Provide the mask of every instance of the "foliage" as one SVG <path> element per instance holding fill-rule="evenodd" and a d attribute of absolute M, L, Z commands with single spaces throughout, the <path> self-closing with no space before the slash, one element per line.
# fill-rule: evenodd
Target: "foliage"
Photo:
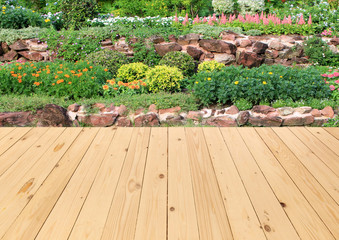
<path fill-rule="evenodd" d="M 237 0 L 240 10 L 241 13 L 244 14 L 254 14 L 258 12 L 260 12 L 264 10 L 265 4 L 264 0 Z"/>
<path fill-rule="evenodd" d="M 233 13 L 234 9 L 234 1 L 232 0 L 212 0 L 212 5 L 214 9 L 215 12 L 222 13 Z"/>
<path fill-rule="evenodd" d="M 73 63 L 57 61 L 57 62 L 18 63 L 6 64 L 0 67 L 0 79 L 2 79 L 2 83 L 0 86 L 0 94 L 8 94 L 13 93 L 27 95 L 35 94 L 42 95 L 46 95 L 58 97 L 66 96 L 70 99 L 88 98 L 100 94 L 102 95 L 103 91 L 101 87 L 106 81 L 112 77 L 108 70 L 101 66 L 92 66 L 87 62 L 79 62 Z"/>
<path fill-rule="evenodd" d="M 329 119 L 328 118 L 328 122 L 324 124 L 323 123 L 323 127 L 339 127 L 339 116 L 338 114 L 335 118 Z"/>
<path fill-rule="evenodd" d="M 221 33 L 224 31 L 228 31 L 228 30 L 239 34 L 243 33 L 242 29 L 240 27 L 236 27 L 218 26 L 212 26 L 205 24 L 197 24 L 196 26 L 195 24 L 190 32 L 196 33 L 204 35 L 205 38 L 209 37 L 214 38 L 219 38 Z"/>
<path fill-rule="evenodd" d="M 175 51 L 171 52 L 169 52 L 160 60 L 159 65 L 164 65 L 173 67 L 177 67 L 180 71 L 181 70 L 184 76 L 190 76 L 194 73 L 195 67 L 195 62 L 193 58 L 189 55 L 186 53 Z"/>
<path fill-rule="evenodd" d="M 132 63 L 128 64 L 125 64 L 121 66 L 118 70 L 117 74 L 117 78 L 118 78 L 124 82 L 126 83 L 127 82 L 137 81 L 145 78 L 146 74 L 146 73 L 149 69 L 150 68 L 146 65 L 142 63 Z"/>
<path fill-rule="evenodd" d="M 217 62 L 216 60 L 211 60 L 213 61 L 205 61 L 199 64 L 198 67 L 198 72 L 202 72 L 203 71 L 207 72 L 218 71 L 225 67 L 226 66 L 222 63 Z"/>
<path fill-rule="evenodd" d="M 93 18 L 97 13 L 97 1 L 95 0 L 61 0 L 60 3 L 60 8 L 63 13 L 64 24 L 67 29 L 78 29 L 86 25 L 86 22 L 88 18 Z"/>
<path fill-rule="evenodd" d="M 245 68 L 232 66 L 224 68 L 220 71 L 216 72 L 201 72 L 192 77 L 190 81 L 192 86 L 194 95 L 205 105 L 216 103 L 224 103 L 234 102 L 242 98 L 256 105 L 261 101 L 266 101 L 270 102 L 274 100 L 291 98 L 295 101 L 302 99 L 316 98 L 320 99 L 330 97 L 330 91 L 322 79 L 319 73 L 316 69 L 311 67 L 307 69 L 297 69 L 280 66 L 281 65 L 269 66 L 264 65 L 258 68 L 249 69 Z"/>
<path fill-rule="evenodd" d="M 118 81 L 118 82 L 114 79 L 110 79 L 112 80 L 107 80 L 107 83 L 101 87 L 104 89 L 104 96 L 114 97 L 122 94 L 127 95 L 132 95 L 146 93 L 147 91 L 147 85 L 144 81 L 140 80 L 136 80 L 131 82 L 125 83 L 121 82 L 123 81 Z"/>
<path fill-rule="evenodd" d="M 117 51 L 114 51 L 106 49 L 98 52 L 91 53 L 87 55 L 87 60 L 95 65 L 101 65 L 108 69 L 110 73 L 112 73 L 114 77 L 115 76 L 119 68 L 123 65 L 128 63 L 128 59 L 126 55 Z"/>
<path fill-rule="evenodd" d="M 240 99 L 236 101 L 235 101 L 234 105 L 241 111 L 248 110 L 252 108 L 253 106 L 253 104 L 247 100 L 242 98 Z"/>
<path fill-rule="evenodd" d="M 254 36 L 258 36 L 263 34 L 261 30 L 257 29 L 250 29 L 246 31 L 245 34 L 245 35 Z"/>
<path fill-rule="evenodd" d="M 176 67 L 162 66 L 161 65 L 150 69 L 146 74 L 146 77 L 148 85 L 149 91 L 153 92 L 154 93 L 162 91 L 171 92 L 179 91 L 180 89 L 180 83 L 183 78 L 183 75 L 181 71 Z"/>
<path fill-rule="evenodd" d="M 339 71 L 338 69 L 333 71 L 334 70 L 330 69 L 328 70 L 332 72 L 326 74 L 326 73 L 321 75 L 325 78 L 324 79 L 325 83 L 328 85 L 332 93 L 332 98 L 339 101 Z"/>
<path fill-rule="evenodd" d="M 322 109 L 326 107 L 326 106 L 330 106 L 334 108 L 339 106 L 339 101 L 327 99 L 322 99 L 310 98 L 306 100 L 300 99 L 302 100 L 295 101 L 290 98 L 284 100 L 280 99 L 273 101 L 271 105 L 275 108 L 286 107 L 291 107 L 295 108 L 297 107 L 308 106 L 314 109 Z"/>
<path fill-rule="evenodd" d="M 29 28 L 15 29 L 0 29 L 0 42 L 5 42 L 10 45 L 16 41 L 20 39 L 26 39 L 37 38 L 40 34 L 42 32 L 46 30 L 36 27 L 27 27 Z"/>
<path fill-rule="evenodd" d="M 134 52 L 133 58 L 132 61 L 135 62 L 141 62 L 145 64 L 150 67 L 152 67 L 158 64 L 161 58 L 162 57 L 158 54 L 157 54 L 153 45 L 147 45 L 144 41 L 140 41 L 134 44 L 132 44 L 132 45 Z"/>
<path fill-rule="evenodd" d="M 339 54 L 337 53 L 333 53 L 329 48 L 329 47 L 326 42 L 324 42 L 320 37 L 312 36 L 314 37 L 309 37 L 304 43 L 304 51 L 305 55 L 309 57 L 312 62 L 321 65 L 329 66 L 333 66 L 338 65 L 339 61 Z"/>

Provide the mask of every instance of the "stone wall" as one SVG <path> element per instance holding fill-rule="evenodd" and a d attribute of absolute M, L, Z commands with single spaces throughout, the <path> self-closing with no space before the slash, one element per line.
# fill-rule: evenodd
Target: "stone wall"
<path fill-rule="evenodd" d="M 171 51 L 180 51 L 185 52 L 192 56 L 197 61 L 215 60 L 227 65 L 234 64 L 243 65 L 249 67 L 256 67 L 262 64 L 277 64 L 290 65 L 295 62 L 297 64 L 303 64 L 308 62 L 304 54 L 302 45 L 305 37 L 297 35 L 293 36 L 246 36 L 228 31 L 221 34 L 221 40 L 209 39 L 203 39 L 202 35 L 192 33 L 177 37 L 173 36 L 169 36 L 169 42 L 165 42 L 164 38 L 159 36 L 154 36 L 146 40 L 146 42 L 153 43 L 158 54 L 162 56 Z M 47 49 L 48 47 L 46 43 L 41 42 L 37 39 L 30 39 L 28 40 L 19 40 L 10 46 L 5 43 L 1 43 L 0 48 L 0 61 L 11 61 L 16 59 L 38 61 L 47 61 L 56 58 Z M 138 38 L 131 38 L 128 43 L 124 37 L 120 37 L 114 44 L 109 38 L 100 43 L 104 49 L 116 50 L 124 53 L 128 56 L 133 56 L 133 49 L 130 44 L 137 42 Z M 338 52 L 339 42 L 339 38 L 323 38 L 329 45 L 333 52 Z"/>
<path fill-rule="evenodd" d="M 241 111 L 235 106 L 231 106 L 223 109 L 204 109 L 197 111 L 193 111 L 183 112 L 179 106 L 167 109 L 159 109 L 153 104 L 147 109 L 139 109 L 134 112 L 129 112 L 125 105 L 115 106 L 113 104 L 106 106 L 100 102 L 91 106 L 98 111 L 90 114 L 86 111 L 86 107 L 75 104 L 70 105 L 67 110 L 59 106 L 51 104 L 46 105 L 44 109 L 40 109 L 36 113 L 24 112 L 0 113 L 0 127 L 5 126 L 38 126 L 42 127 L 51 126 L 63 126 L 67 127 L 72 126 L 83 126 L 106 127 L 114 126 L 121 127 L 132 127 L 155 126 L 184 125 L 190 122 L 199 125 L 222 127 L 234 127 L 247 125 L 254 126 L 276 127 L 285 126 L 321 126 L 330 119 L 338 115 L 338 109 L 334 110 L 329 106 L 320 110 L 309 107 L 300 107 L 296 108 L 286 107 L 276 109 L 268 106 L 262 105 L 254 106 L 251 110 Z"/>

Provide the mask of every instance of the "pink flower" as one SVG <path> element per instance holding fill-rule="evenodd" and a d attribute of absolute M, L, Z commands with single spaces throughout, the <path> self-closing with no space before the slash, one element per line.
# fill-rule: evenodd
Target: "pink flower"
<path fill-rule="evenodd" d="M 329 76 L 327 74 L 323 74 L 320 76 L 327 77 Z"/>
<path fill-rule="evenodd" d="M 305 23 L 303 16 L 302 14 L 298 23 L 300 25 L 306 24 Z"/>
<path fill-rule="evenodd" d="M 333 91 L 336 89 L 335 86 L 331 85 L 330 86 L 330 90 Z"/>
<path fill-rule="evenodd" d="M 330 74 L 329 73 L 328 78 L 333 78 L 334 76 L 334 74 Z"/>
<path fill-rule="evenodd" d="M 311 13 L 309 16 L 308 25 L 311 25 L 312 24 L 312 20 Z"/>
<path fill-rule="evenodd" d="M 207 22 L 207 18 L 205 16 L 203 19 L 203 23 L 206 23 Z"/>
<path fill-rule="evenodd" d="M 339 80 L 336 80 L 335 83 L 339 84 Z"/>
<path fill-rule="evenodd" d="M 179 22 L 179 20 L 177 16 L 177 14 L 176 12 L 175 19 L 174 21 L 176 22 Z"/>
<path fill-rule="evenodd" d="M 339 77 L 339 72 L 335 72 L 333 73 L 334 77 Z"/>

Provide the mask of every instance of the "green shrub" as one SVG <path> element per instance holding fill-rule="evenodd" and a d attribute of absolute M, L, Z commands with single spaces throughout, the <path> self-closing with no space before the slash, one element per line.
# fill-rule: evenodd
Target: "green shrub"
<path fill-rule="evenodd" d="M 212 5 L 214 9 L 215 12 L 222 13 L 233 13 L 234 9 L 234 1 L 232 0 L 212 0 Z"/>
<path fill-rule="evenodd" d="M 123 65 L 128 63 L 128 59 L 126 55 L 117 51 L 114 51 L 106 49 L 98 52 L 90 53 L 87 57 L 86 59 L 90 62 L 96 65 L 101 65 L 107 68 L 113 75 L 115 77 L 119 68 Z"/>
<path fill-rule="evenodd" d="M 234 105 L 241 111 L 248 110 L 252 108 L 253 106 L 253 104 L 247 100 L 242 98 L 243 99 L 240 99 L 236 101 L 235 101 Z"/>
<path fill-rule="evenodd" d="M 167 53 L 161 60 L 160 59 L 159 65 L 164 65 L 174 67 L 176 67 L 181 70 L 184 76 L 188 76 L 192 75 L 195 69 L 195 62 L 193 58 L 189 55 L 186 53 L 175 51 Z"/>
<path fill-rule="evenodd" d="M 182 73 L 178 68 L 174 67 L 164 66 L 160 65 L 153 68 L 149 70 L 146 74 L 146 78 L 148 85 L 149 91 L 153 92 L 154 93 L 162 91 L 171 92 L 179 91 L 180 89 L 180 83 L 183 78 L 183 74 Z"/>
<path fill-rule="evenodd" d="M 45 29 L 42 29 L 38 27 L 27 27 L 29 28 L 15 29 L 0 29 L 0 42 L 5 42 L 10 45 L 14 43 L 16 41 L 20 39 L 26 39 L 37 38 L 41 32 L 45 31 Z"/>
<path fill-rule="evenodd" d="M 329 98 L 331 95 L 329 87 L 325 83 L 316 69 L 312 67 L 305 69 L 290 68 L 279 65 L 269 66 L 264 65 L 258 68 L 249 69 L 245 68 L 232 66 L 224 68 L 220 71 L 210 72 L 201 72 L 192 77 L 190 81 L 193 90 L 193 94 L 205 105 L 216 103 L 224 103 L 234 102 L 242 98 L 254 104 L 258 104 L 260 101 L 271 102 L 278 99 L 286 100 L 290 98 L 294 101 L 305 100 L 312 98 L 320 99 Z"/>
<path fill-rule="evenodd" d="M 251 36 L 258 36 L 263 34 L 261 30 L 257 29 L 251 29 L 247 31 L 246 30 L 245 34 Z"/>
<path fill-rule="evenodd" d="M 198 72 L 202 72 L 203 71 L 207 72 L 218 71 L 225 67 L 226 66 L 222 63 L 217 62 L 216 60 L 211 60 L 213 61 L 205 61 L 199 64 L 198 67 Z"/>
<path fill-rule="evenodd" d="M 137 80 L 139 80 L 145 78 L 146 74 L 146 73 L 149 69 L 150 68 L 146 65 L 142 63 L 131 63 L 129 64 L 125 64 L 123 65 L 118 69 L 117 76 L 120 79 L 124 82 L 131 82 Z"/>
<path fill-rule="evenodd" d="M 329 47 L 326 42 L 325 42 L 319 37 L 314 36 L 309 38 L 304 42 L 304 52 L 306 56 L 308 56 L 313 63 L 318 63 L 319 65 L 330 66 L 334 66 L 338 65 L 339 61 L 339 54 L 337 53 L 333 53 L 329 48 Z"/>
<path fill-rule="evenodd" d="M 190 32 L 204 35 L 205 38 L 219 38 L 221 33 L 224 31 L 230 31 L 240 34 L 244 33 L 241 27 L 236 27 L 216 26 L 211 26 L 207 24 L 194 24 Z"/>
<path fill-rule="evenodd" d="M 158 53 L 157 54 L 153 45 L 147 46 L 146 45 L 144 42 L 138 42 L 134 44 L 132 44 L 134 55 L 132 61 L 135 62 L 141 62 L 145 64 L 150 67 L 152 67 L 158 65 L 161 58 L 161 57 Z"/>
<path fill-rule="evenodd" d="M 61 0 L 60 2 L 60 6 L 61 10 L 63 13 L 64 24 L 66 28 L 77 29 L 78 29 L 86 25 L 86 23 L 87 19 L 91 19 L 96 15 L 98 6 L 97 5 L 97 1 L 95 0 Z"/>

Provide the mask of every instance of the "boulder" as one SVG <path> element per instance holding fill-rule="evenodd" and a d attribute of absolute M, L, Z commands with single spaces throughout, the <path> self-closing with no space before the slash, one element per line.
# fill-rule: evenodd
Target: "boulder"
<path fill-rule="evenodd" d="M 148 112 L 158 113 L 158 112 L 157 108 L 155 104 L 151 104 L 148 109 Z"/>
<path fill-rule="evenodd" d="M 241 52 L 238 59 L 237 63 L 250 68 L 255 67 L 259 67 L 263 62 L 265 60 L 256 53 L 254 52 Z"/>
<path fill-rule="evenodd" d="M 332 107 L 328 106 L 323 109 L 321 110 L 320 111 L 322 115 L 323 116 L 331 118 L 335 117 L 334 116 L 334 112 Z"/>
<path fill-rule="evenodd" d="M 231 43 L 226 42 L 221 40 L 207 39 L 203 39 L 199 41 L 200 48 L 201 47 L 207 51 L 212 52 L 222 53 L 235 54 L 237 49 L 235 45 Z"/>
<path fill-rule="evenodd" d="M 234 105 L 232 105 L 232 106 L 226 109 L 225 108 L 225 113 L 228 114 L 235 115 L 233 114 L 238 114 L 239 113 L 239 109 Z"/>
<path fill-rule="evenodd" d="M 200 39 L 200 35 L 199 34 L 191 33 L 190 34 L 184 35 L 179 36 L 178 41 L 179 44 L 181 45 L 196 44 L 198 43 Z"/>
<path fill-rule="evenodd" d="M 132 124 L 132 120 L 131 122 L 130 118 L 126 117 L 119 117 L 116 122 L 116 126 L 119 127 L 131 127 L 133 126 Z"/>
<path fill-rule="evenodd" d="M 28 41 L 29 49 L 32 51 L 44 52 L 47 51 L 48 47 L 49 46 L 45 43 L 39 42 L 41 43 L 37 42 L 32 42 Z"/>
<path fill-rule="evenodd" d="M 235 41 L 236 38 L 239 37 L 239 34 L 236 33 L 232 31 L 228 30 L 221 32 L 220 37 L 223 39 L 221 40 Z"/>
<path fill-rule="evenodd" d="M 191 46 L 187 46 L 187 49 L 186 50 L 189 55 L 193 57 L 193 59 L 198 60 L 199 60 L 201 56 L 204 53 L 201 50 L 195 47 Z"/>
<path fill-rule="evenodd" d="M 287 116 L 293 114 L 294 110 L 292 107 L 282 107 L 277 109 L 278 113 L 282 116 Z"/>
<path fill-rule="evenodd" d="M 116 110 L 120 117 L 121 116 L 126 116 L 126 115 L 128 112 L 127 107 L 124 105 L 120 105 L 120 106 L 115 108 L 115 112 Z"/>
<path fill-rule="evenodd" d="M 237 127 L 237 123 L 236 119 L 229 116 L 224 116 L 220 117 L 214 117 L 207 119 L 206 124 L 207 125 L 219 127 Z"/>
<path fill-rule="evenodd" d="M 204 114 L 202 111 L 189 111 L 186 117 L 187 119 L 191 119 L 197 121 L 201 120 Z"/>
<path fill-rule="evenodd" d="M 8 126 L 9 127 L 20 126 L 18 127 L 30 126 L 34 120 L 35 119 L 34 115 L 30 112 L 11 112 L 7 113 L 0 113 L 0 127 Z"/>
<path fill-rule="evenodd" d="M 314 117 L 314 122 L 310 125 L 314 127 L 319 127 L 323 126 L 323 124 L 327 123 L 329 118 L 327 117 L 321 116 L 323 117 Z"/>
<path fill-rule="evenodd" d="M 285 126 L 298 126 L 309 125 L 313 123 L 314 121 L 314 117 L 310 114 L 301 115 L 299 114 L 295 114 L 291 115 L 282 117 L 283 121 L 282 125 Z"/>
<path fill-rule="evenodd" d="M 38 52 L 25 51 L 21 51 L 19 52 L 18 53 L 18 54 L 32 61 L 42 61 L 44 58 L 42 54 Z"/>
<path fill-rule="evenodd" d="M 215 60 L 220 63 L 222 63 L 226 65 L 230 64 L 234 62 L 235 62 L 236 59 L 234 55 L 225 53 L 223 54 L 216 54 L 218 53 L 214 54 L 214 60 Z"/>
<path fill-rule="evenodd" d="M 281 35 L 280 37 L 281 41 L 291 44 L 295 44 L 295 41 L 292 37 L 284 35 Z"/>
<path fill-rule="evenodd" d="M 238 39 L 236 42 L 236 46 L 241 48 L 245 48 L 251 46 L 252 46 L 252 41 L 248 39 Z"/>
<path fill-rule="evenodd" d="M 71 105 L 69 106 L 68 106 L 67 110 L 70 111 L 74 112 L 78 112 L 78 111 L 80 107 L 81 106 L 76 103 L 75 103 Z"/>
<path fill-rule="evenodd" d="M 5 53 L 6 53 L 10 51 L 8 44 L 5 42 L 1 42 L 1 48 L 4 54 Z"/>
<path fill-rule="evenodd" d="M 159 120 L 157 116 L 157 114 L 153 113 L 148 113 L 146 114 L 142 114 L 138 116 L 134 119 L 134 123 L 135 127 L 144 127 L 159 126 L 160 124 Z"/>
<path fill-rule="evenodd" d="M 275 59 L 279 57 L 279 51 L 275 50 L 266 49 L 265 53 L 265 57 L 269 59 Z"/>
<path fill-rule="evenodd" d="M 339 45 L 339 37 L 334 37 L 336 38 L 332 38 L 329 43 L 329 45 L 334 45 L 335 46 Z"/>
<path fill-rule="evenodd" d="M 168 36 L 169 43 L 170 42 L 177 42 L 178 39 L 177 39 L 175 35 L 172 34 Z"/>
<path fill-rule="evenodd" d="M 158 44 L 154 45 L 156 51 L 160 56 L 164 56 L 166 53 L 174 51 L 181 51 L 182 49 L 182 47 L 177 43 L 172 43 L 174 42 L 170 43 Z"/>
<path fill-rule="evenodd" d="M 311 115 L 315 117 L 321 117 L 322 115 L 320 111 L 321 110 L 315 109 L 314 108 L 311 112 Z"/>
<path fill-rule="evenodd" d="M 78 115 L 78 120 L 81 122 L 94 127 L 107 127 L 113 125 L 115 121 L 118 116 L 118 113 L 116 112 L 112 113 L 103 113 L 99 114 L 83 115 Z"/>
<path fill-rule="evenodd" d="M 256 105 L 252 108 L 252 112 L 256 113 L 267 114 L 273 112 L 277 111 L 276 110 L 276 109 L 266 105 Z"/>
<path fill-rule="evenodd" d="M 294 109 L 294 112 L 299 112 L 301 114 L 311 113 L 312 109 L 313 108 L 306 106 L 302 106 L 304 107 L 298 107 Z"/>
<path fill-rule="evenodd" d="M 177 107 L 174 107 L 166 109 L 161 109 L 159 110 L 159 114 L 170 113 L 177 113 L 181 111 L 181 107 L 179 106 L 175 106 Z"/>
<path fill-rule="evenodd" d="M 302 57 L 304 52 L 303 48 L 300 44 L 298 44 L 294 46 L 296 47 L 285 49 L 279 53 L 279 57 L 283 59 L 289 59 L 298 58 Z"/>
<path fill-rule="evenodd" d="M 238 126 L 241 126 L 247 124 L 247 123 L 249 119 L 250 115 L 249 111 L 240 111 L 237 118 L 237 122 Z"/>
<path fill-rule="evenodd" d="M 272 49 L 279 51 L 283 50 L 285 47 L 285 45 L 279 41 L 275 40 L 273 40 L 269 42 L 268 46 L 271 50 Z"/>
<path fill-rule="evenodd" d="M 114 46 L 115 50 L 116 50 L 120 52 L 130 52 L 130 48 L 128 44 L 126 43 L 125 38 L 123 38 L 119 39 L 117 42 L 116 41 Z"/>
<path fill-rule="evenodd" d="M 113 45 L 113 43 L 111 39 L 106 39 L 104 40 L 100 43 L 102 47 L 103 46 L 104 48 L 104 46 L 108 46 Z"/>
<path fill-rule="evenodd" d="M 164 38 L 161 36 L 155 35 L 150 37 L 150 41 L 155 44 L 157 44 L 165 42 Z"/>
<path fill-rule="evenodd" d="M 268 44 L 258 41 L 254 43 L 253 48 L 253 52 L 259 54 L 264 54 L 267 48 L 268 48 Z"/>
<path fill-rule="evenodd" d="M 72 126 L 72 122 L 69 117 L 66 109 L 57 105 L 53 104 L 47 104 L 42 110 L 38 111 L 37 115 L 37 119 L 38 121 L 37 126 L 42 127 L 50 127 L 48 126 L 55 127 L 68 127 Z"/>
<path fill-rule="evenodd" d="M 283 121 L 281 117 L 275 116 L 266 115 L 260 116 L 252 116 L 252 114 L 249 118 L 248 122 L 254 126 L 274 127 L 280 127 Z"/>
<path fill-rule="evenodd" d="M 18 53 L 16 51 L 12 50 L 10 50 L 10 51 L 6 53 L 1 57 L 0 56 L 0 61 L 12 61 L 17 59 L 18 55 Z"/>
<path fill-rule="evenodd" d="M 0 43 L 0 56 L 4 54 L 4 49 L 3 51 L 2 47 Z"/>
<path fill-rule="evenodd" d="M 8 47 L 12 50 L 18 51 L 27 50 L 29 49 L 27 44 L 25 40 L 19 40 L 17 41 Z"/>

